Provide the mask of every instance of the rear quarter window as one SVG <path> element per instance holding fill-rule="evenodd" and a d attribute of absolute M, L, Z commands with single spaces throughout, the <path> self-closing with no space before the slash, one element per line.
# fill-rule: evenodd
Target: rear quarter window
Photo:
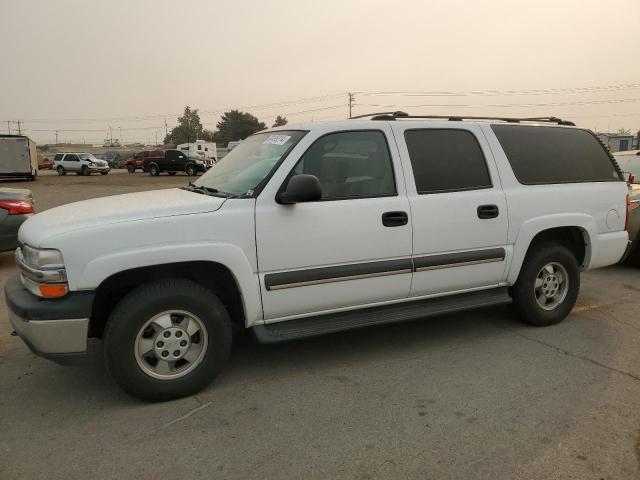
<path fill-rule="evenodd" d="M 63 157 L 64 154 L 56 154 L 54 158 L 54 161 L 61 161 Z"/>
<path fill-rule="evenodd" d="M 622 181 L 608 153 L 591 132 L 581 129 L 537 126 L 491 125 L 510 163 L 516 177 L 520 183 L 529 185 L 538 184 L 571 183 L 613 181 Z"/>

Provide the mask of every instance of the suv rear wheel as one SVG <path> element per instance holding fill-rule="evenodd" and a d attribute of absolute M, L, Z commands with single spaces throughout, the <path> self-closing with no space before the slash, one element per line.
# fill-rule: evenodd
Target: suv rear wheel
<path fill-rule="evenodd" d="M 62 176 L 66 174 L 66 172 L 63 166 L 61 166 L 61 165 L 57 167 L 57 171 L 58 175 Z"/>
<path fill-rule="evenodd" d="M 128 173 L 134 173 L 135 171 L 135 167 L 132 165 L 127 165 L 127 169 Z"/>
<path fill-rule="evenodd" d="M 114 380 L 128 393 L 143 400 L 162 401 L 194 394 L 204 388 L 220 371 L 229 355 L 232 337 L 230 318 L 222 302 L 210 291 L 194 282 L 182 279 L 168 279 L 140 286 L 122 299 L 112 312 L 105 327 L 104 338 L 104 354 L 107 367 Z"/>
<path fill-rule="evenodd" d="M 526 257 L 516 284 L 510 289 L 516 311 L 524 322 L 537 326 L 544 326 L 556 324 L 563 320 L 571 311 L 576 302 L 580 286 L 580 273 L 578 264 L 575 257 L 571 251 L 562 245 L 554 243 L 542 243 L 533 247 Z"/>
<path fill-rule="evenodd" d="M 187 175 L 190 176 L 195 176 L 197 172 L 196 169 L 195 165 L 192 163 L 191 163 L 187 165 L 185 170 Z"/>
<path fill-rule="evenodd" d="M 149 166 L 149 172 L 151 176 L 158 176 L 160 172 L 159 168 L 157 165 L 153 164 Z"/>

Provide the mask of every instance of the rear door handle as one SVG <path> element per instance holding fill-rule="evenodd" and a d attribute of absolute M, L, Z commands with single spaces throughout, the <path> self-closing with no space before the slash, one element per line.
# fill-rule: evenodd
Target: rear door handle
<path fill-rule="evenodd" d="M 488 219 L 495 218 L 499 216 L 499 209 L 497 205 L 480 205 L 477 209 L 477 214 L 480 219 Z"/>
<path fill-rule="evenodd" d="M 400 211 L 392 211 L 390 212 L 386 212 L 382 214 L 382 224 L 387 227 L 393 227 L 406 225 L 408 222 L 408 216 L 406 212 Z"/>

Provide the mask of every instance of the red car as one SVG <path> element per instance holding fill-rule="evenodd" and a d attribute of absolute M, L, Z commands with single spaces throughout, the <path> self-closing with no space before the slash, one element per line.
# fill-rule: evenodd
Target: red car
<path fill-rule="evenodd" d="M 145 160 L 147 164 L 155 159 L 156 160 L 162 160 L 164 157 L 164 152 L 161 150 L 152 150 L 150 151 L 142 151 L 137 153 L 126 161 L 126 168 L 129 173 L 133 173 L 138 170 L 145 172 L 147 171 L 145 167 Z"/>
<path fill-rule="evenodd" d="M 43 157 L 39 159 L 38 166 L 39 170 L 44 170 L 48 169 L 51 170 L 53 166 L 53 161 L 47 158 Z"/>

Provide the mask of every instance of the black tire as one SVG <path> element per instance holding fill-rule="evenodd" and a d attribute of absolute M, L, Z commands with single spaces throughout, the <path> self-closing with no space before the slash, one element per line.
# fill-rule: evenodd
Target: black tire
<path fill-rule="evenodd" d="M 513 301 L 513 309 L 524 322 L 536 326 L 547 326 L 557 324 L 569 315 L 577 299 L 580 287 L 580 271 L 576 258 L 570 250 L 559 244 L 545 242 L 532 246 L 525 259 L 517 281 L 510 291 Z M 536 300 L 535 283 L 544 266 L 551 263 L 558 264 L 564 268 L 568 276 L 568 284 L 564 298 L 554 307 L 549 310 L 544 309 Z"/>
<path fill-rule="evenodd" d="M 57 171 L 59 176 L 63 176 L 66 175 L 66 172 L 63 166 L 61 166 L 61 165 L 57 167 Z"/>
<path fill-rule="evenodd" d="M 170 171 L 167 173 L 171 176 L 177 175 L 176 174 L 176 172 L 174 171 Z"/>
<path fill-rule="evenodd" d="M 148 169 L 151 176 L 158 176 L 160 172 L 159 168 L 157 165 L 153 164 L 149 166 L 149 169 Z"/>
<path fill-rule="evenodd" d="M 186 166 L 185 171 L 188 176 L 195 176 L 197 173 L 196 166 L 193 164 L 191 163 Z"/>
<path fill-rule="evenodd" d="M 102 176 L 103 175 L 107 175 L 109 173 L 107 172 L 100 172 Z"/>
<path fill-rule="evenodd" d="M 232 342 L 232 331 L 230 318 L 222 302 L 210 291 L 195 282 L 182 279 L 166 279 L 143 285 L 126 295 L 116 306 L 109 317 L 103 334 L 105 363 L 109 372 L 118 385 L 132 396 L 149 401 L 163 401 L 183 397 L 197 393 L 209 384 L 221 370 L 229 355 Z M 134 352 L 137 335 L 146 322 L 158 314 L 168 310 L 183 310 L 197 315 L 207 331 L 208 346 L 200 363 L 182 377 L 171 379 L 157 379 L 146 373 L 139 365 Z"/>
<path fill-rule="evenodd" d="M 80 170 L 79 175 L 86 176 L 90 175 L 90 173 L 87 166 L 85 165 L 83 165 Z"/>
<path fill-rule="evenodd" d="M 128 173 L 135 173 L 135 167 L 132 165 L 127 165 L 127 169 Z"/>

